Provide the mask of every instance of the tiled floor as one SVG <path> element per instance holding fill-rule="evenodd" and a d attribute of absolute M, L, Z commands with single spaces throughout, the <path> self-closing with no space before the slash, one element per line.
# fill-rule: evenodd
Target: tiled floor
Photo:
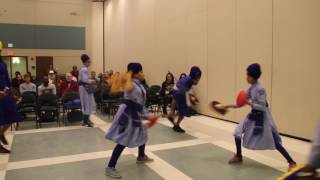
<path fill-rule="evenodd" d="M 238 180 L 252 180 L 256 179 L 265 180 L 275 179 L 287 169 L 287 165 L 284 159 L 275 151 L 254 151 L 244 150 L 245 160 L 242 165 L 231 166 L 227 162 L 232 155 L 234 147 L 232 134 L 235 124 L 225 122 L 202 116 L 197 116 L 182 122 L 187 131 L 187 134 L 174 133 L 168 120 L 163 119 L 154 127 L 149 130 L 149 141 L 147 147 L 147 154 L 156 160 L 155 162 L 145 165 L 137 165 L 134 160 L 138 149 L 126 149 L 120 159 L 118 167 L 124 178 L 122 179 L 138 180 L 149 179 L 153 180 L 162 179 L 172 179 L 176 180 L 183 179 Z M 11 180 L 67 180 L 71 179 L 84 180 L 89 180 L 111 179 L 104 175 L 104 168 L 115 144 L 104 139 L 105 132 L 110 126 L 110 121 L 105 116 L 95 115 L 91 117 L 95 124 L 95 128 L 86 128 L 79 126 L 58 127 L 47 125 L 48 128 L 32 129 L 30 124 L 22 124 L 21 130 L 7 133 L 11 144 L 12 152 L 10 156 L 0 155 L 0 179 Z M 304 163 L 310 148 L 309 143 L 283 138 L 284 144 L 298 163 Z"/>

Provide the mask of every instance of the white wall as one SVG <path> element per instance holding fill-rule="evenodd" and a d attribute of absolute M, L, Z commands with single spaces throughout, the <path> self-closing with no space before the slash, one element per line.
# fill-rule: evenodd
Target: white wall
<path fill-rule="evenodd" d="M 34 75 L 36 71 L 31 69 L 31 66 L 35 65 L 36 61 L 31 61 L 31 57 L 35 59 L 36 56 L 53 56 L 54 60 L 54 67 L 57 68 L 59 73 L 69 72 L 73 65 L 81 66 L 80 55 L 83 53 L 89 53 L 96 62 L 93 62 L 93 67 L 98 71 L 102 71 L 101 65 L 98 61 L 103 61 L 103 29 L 102 24 L 103 15 L 102 17 L 103 12 L 102 3 L 93 3 L 87 0 L 11 0 L 0 0 L 0 23 L 28 24 L 45 25 L 73 26 L 80 27 L 86 27 L 86 50 L 51 50 L 29 49 L 13 49 L 16 56 L 29 56 L 29 69 Z M 76 15 L 71 15 L 71 13 L 76 13 Z M 6 54 L 5 50 L 4 54 Z"/>
<path fill-rule="evenodd" d="M 201 101 L 199 109 L 202 113 L 215 116 L 219 116 L 208 109 L 208 102 L 212 100 L 219 100 L 225 103 L 232 103 L 240 90 L 248 88 L 245 69 L 250 63 L 258 62 L 262 65 L 263 73 L 261 80 L 267 91 L 273 114 L 281 132 L 305 138 L 311 138 L 315 124 L 320 115 L 316 104 L 320 99 L 319 91 L 320 85 L 316 81 L 316 69 L 319 65 L 320 49 L 317 43 L 320 39 L 319 29 L 320 1 L 316 0 L 240 0 L 120 0 L 108 0 L 105 5 L 105 38 L 106 68 L 124 71 L 127 63 L 134 60 L 138 60 L 143 64 L 145 73 L 150 84 L 160 84 L 169 70 L 177 76 L 182 72 L 188 72 L 191 65 L 199 65 L 205 73 L 200 84 L 196 89 Z M 238 122 L 242 120 L 249 109 L 234 111 L 222 118 Z"/>

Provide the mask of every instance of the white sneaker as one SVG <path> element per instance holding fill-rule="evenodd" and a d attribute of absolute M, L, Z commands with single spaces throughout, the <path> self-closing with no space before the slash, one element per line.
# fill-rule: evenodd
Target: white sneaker
<path fill-rule="evenodd" d="M 114 178 L 121 179 L 122 177 L 120 174 L 115 168 L 107 167 L 105 170 L 105 174 L 110 177 Z"/>

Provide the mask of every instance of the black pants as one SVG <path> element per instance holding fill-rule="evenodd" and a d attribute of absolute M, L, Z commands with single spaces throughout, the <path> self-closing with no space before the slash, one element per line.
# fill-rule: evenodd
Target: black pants
<path fill-rule="evenodd" d="M 116 165 L 119 158 L 121 154 L 125 148 L 125 146 L 118 144 L 117 144 L 113 151 L 111 158 L 109 162 L 108 167 L 115 168 Z M 139 155 L 137 156 L 141 157 L 144 157 L 145 155 L 145 144 L 141 146 L 139 146 Z"/>

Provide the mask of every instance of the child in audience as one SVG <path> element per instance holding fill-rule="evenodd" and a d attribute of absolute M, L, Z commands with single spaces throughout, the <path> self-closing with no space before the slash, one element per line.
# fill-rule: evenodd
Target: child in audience
<path fill-rule="evenodd" d="M 233 164 L 242 163 L 243 160 L 241 148 L 241 141 L 243 137 L 243 147 L 254 150 L 269 150 L 277 149 L 286 159 L 289 164 L 289 169 L 290 169 L 296 166 L 296 162 L 294 161 L 286 150 L 282 145 L 280 136 L 277 129 L 268 106 L 266 92 L 262 85 L 258 81 L 261 75 L 261 68 L 259 64 L 255 63 L 248 66 L 247 71 L 247 82 L 251 85 L 247 92 L 248 94 L 248 104 L 252 109 L 250 113 L 246 116 L 245 120 L 240 123 L 236 129 L 234 134 L 235 138 L 235 142 L 237 151 L 236 153 L 229 162 L 229 164 Z M 225 108 L 233 107 L 231 108 L 237 108 L 237 105 L 230 105 Z"/>
<path fill-rule="evenodd" d="M 137 160 L 137 163 L 143 163 L 152 162 L 153 160 L 148 157 L 145 153 L 145 145 L 148 139 L 147 130 L 143 124 L 142 120 L 148 118 L 148 112 L 145 107 L 146 99 L 146 91 L 141 83 L 144 79 L 144 76 L 142 66 L 140 63 L 130 63 L 127 68 L 128 72 L 125 82 L 124 91 L 124 99 L 114 119 L 111 127 L 106 135 L 106 138 L 113 141 L 117 144 L 112 154 L 112 156 L 106 168 L 106 175 L 115 178 L 121 178 L 121 176 L 115 167 L 120 156 L 125 147 L 133 148 L 134 147 L 139 147 L 139 152 Z M 112 88 L 115 89 L 120 89 L 118 88 Z"/>
<path fill-rule="evenodd" d="M 81 58 L 83 65 L 84 66 L 80 69 L 79 76 L 79 92 L 81 101 L 83 116 L 83 126 L 92 127 L 93 127 L 93 123 L 90 120 L 90 114 L 96 110 L 96 105 L 94 97 L 94 89 L 96 81 L 90 79 L 90 76 L 88 68 L 91 64 L 91 60 L 89 56 L 85 54 L 84 53 L 81 57 Z"/>
<path fill-rule="evenodd" d="M 171 112 L 168 117 L 169 121 L 174 125 L 173 130 L 177 132 L 185 133 L 185 129 L 184 131 L 180 126 L 180 122 L 181 123 L 185 116 L 189 116 L 189 107 L 187 106 L 186 97 L 186 93 L 191 89 L 193 85 L 197 85 L 199 83 L 201 76 L 202 73 L 199 67 L 195 66 L 191 68 L 189 76 L 187 76 L 179 80 L 174 88 L 172 92 L 173 98 L 171 106 Z M 178 110 L 178 114 L 179 114 L 177 123 L 174 121 L 175 111 Z"/>

